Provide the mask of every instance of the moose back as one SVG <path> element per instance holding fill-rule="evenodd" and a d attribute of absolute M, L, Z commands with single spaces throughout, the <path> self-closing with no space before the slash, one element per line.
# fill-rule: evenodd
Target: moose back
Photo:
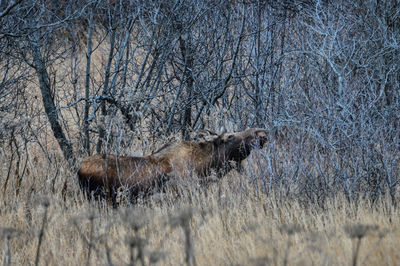
<path fill-rule="evenodd" d="M 215 136 L 212 140 L 197 142 L 184 141 L 173 144 L 168 144 L 152 155 L 141 157 L 121 156 L 117 156 L 109 154 L 103 155 L 97 154 L 84 159 L 78 171 L 78 178 L 80 186 L 88 197 L 105 198 L 110 199 L 115 207 L 117 192 L 121 188 L 127 191 L 131 200 L 139 195 L 146 195 L 152 192 L 155 188 L 160 187 L 161 183 L 171 178 L 184 178 L 188 173 L 193 172 L 200 177 L 206 176 L 213 170 L 223 174 L 232 169 L 231 161 L 235 161 L 238 165 L 243 160 L 248 157 L 252 149 L 256 147 L 262 147 L 267 139 L 267 130 L 256 128 L 251 128 L 244 131 L 233 133 L 226 133 Z"/>

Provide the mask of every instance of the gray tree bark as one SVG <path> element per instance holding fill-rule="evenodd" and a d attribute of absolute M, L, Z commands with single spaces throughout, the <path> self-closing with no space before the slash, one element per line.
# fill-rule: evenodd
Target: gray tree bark
<path fill-rule="evenodd" d="M 41 50 L 37 34 L 33 33 L 34 34 L 30 37 L 30 41 L 33 59 L 33 66 L 36 72 L 39 83 L 43 104 L 45 111 L 50 123 L 51 128 L 56 139 L 63 153 L 64 157 L 67 161 L 71 169 L 74 169 L 76 160 L 73 151 L 72 145 L 67 139 L 64 133 L 58 117 L 57 109 L 54 103 L 53 98 L 51 91 L 51 85 L 48 73 L 45 64 L 44 58 L 42 57 Z"/>

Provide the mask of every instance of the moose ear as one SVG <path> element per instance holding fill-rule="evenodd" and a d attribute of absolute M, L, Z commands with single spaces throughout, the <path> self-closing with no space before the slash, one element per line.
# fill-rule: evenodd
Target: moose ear
<path fill-rule="evenodd" d="M 268 138 L 268 132 L 265 130 L 257 130 L 255 133 L 256 137 L 258 140 L 260 145 L 262 146 L 267 142 Z"/>
<path fill-rule="evenodd" d="M 257 131 L 256 132 L 256 136 L 260 138 L 265 138 L 266 140 L 267 136 L 267 131 L 265 130 L 259 130 Z"/>

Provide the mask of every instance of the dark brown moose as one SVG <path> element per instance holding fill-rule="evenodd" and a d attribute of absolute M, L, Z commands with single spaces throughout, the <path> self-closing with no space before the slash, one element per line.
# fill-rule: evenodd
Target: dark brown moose
<path fill-rule="evenodd" d="M 160 187 L 163 182 L 171 178 L 182 178 L 188 174 L 193 172 L 202 177 L 208 175 L 212 169 L 220 173 L 225 173 L 231 169 L 233 164 L 229 161 L 235 161 L 237 165 L 248 156 L 254 147 L 262 147 L 267 139 L 267 130 L 256 128 L 251 128 L 244 131 L 233 133 L 226 133 L 218 135 L 211 140 L 196 142 L 183 141 L 178 143 L 167 145 L 152 155 L 142 157 L 138 157 L 107 155 L 94 155 L 84 159 L 79 169 L 78 174 L 79 182 L 81 187 L 88 196 L 107 198 L 111 200 L 114 206 L 116 205 L 116 192 L 120 189 L 127 189 L 129 195 L 131 200 L 135 197 L 141 194 L 145 195 L 149 193 L 156 187 Z"/>

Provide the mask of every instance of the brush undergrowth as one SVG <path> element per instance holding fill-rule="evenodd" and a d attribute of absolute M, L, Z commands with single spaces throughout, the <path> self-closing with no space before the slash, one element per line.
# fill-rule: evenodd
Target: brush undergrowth
<path fill-rule="evenodd" d="M 353 202 L 340 193 L 325 200 L 324 206 L 314 203 L 306 204 L 303 200 L 282 196 L 278 188 L 266 193 L 258 192 L 248 173 L 241 174 L 233 171 L 223 178 L 204 187 L 197 184 L 196 179 L 181 181 L 176 188 L 163 193 L 158 193 L 132 206 L 122 200 L 120 208 L 115 210 L 107 206 L 105 202 L 88 202 L 79 190 L 71 174 L 65 202 L 62 196 L 62 177 L 53 184 L 40 176 L 26 176 L 17 197 L 14 191 L 15 185 L 12 181 L 0 202 L 1 247 L 0 256 L 4 265 L 147 265 L 153 264 L 168 265 L 349 265 L 397 265 L 400 261 L 397 248 L 400 244 L 399 217 L 400 212 L 391 202 L 390 197 L 382 196 L 373 203 L 366 198 Z"/>

